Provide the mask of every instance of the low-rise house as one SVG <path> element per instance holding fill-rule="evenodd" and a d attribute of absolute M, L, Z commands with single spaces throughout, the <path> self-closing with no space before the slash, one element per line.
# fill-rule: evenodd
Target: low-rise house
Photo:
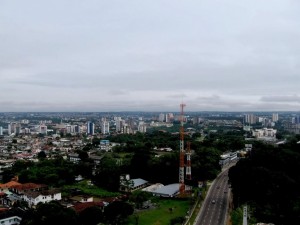
<path fill-rule="evenodd" d="M 57 189 L 50 189 L 52 190 L 40 191 L 42 192 L 36 191 L 29 192 L 23 195 L 23 200 L 27 202 L 29 207 L 35 207 L 37 204 L 42 203 L 46 203 L 54 200 L 59 201 L 62 199 L 61 196 L 61 192 Z"/>
<path fill-rule="evenodd" d="M 69 162 L 70 161 L 74 163 L 78 163 L 81 159 L 79 158 L 79 154 L 75 153 L 72 153 L 68 155 Z"/>
<path fill-rule="evenodd" d="M 19 225 L 22 219 L 22 217 L 24 213 L 25 212 L 19 209 L 9 209 L 0 212 L 0 224 L 7 225 Z"/>
<path fill-rule="evenodd" d="M 29 153 L 19 153 L 21 154 L 17 154 L 13 155 L 13 158 L 16 159 L 22 159 L 20 160 L 27 159 L 31 159 L 35 157 L 35 154 Z"/>
<path fill-rule="evenodd" d="M 130 175 L 120 176 L 120 191 L 131 192 L 139 189 L 146 188 L 144 187 L 149 186 L 149 182 L 145 180 L 140 178 L 134 179 L 130 179 L 129 176 Z"/>
<path fill-rule="evenodd" d="M 173 197 L 177 195 L 178 195 L 179 191 L 180 184 L 178 183 L 173 183 L 175 184 L 170 184 L 165 186 L 157 185 L 155 189 L 154 185 L 152 189 L 145 189 L 145 191 L 146 191 L 153 194 L 153 195 L 161 197 Z"/>
<path fill-rule="evenodd" d="M 74 204 L 72 208 L 74 208 L 74 210 L 78 213 L 79 213 L 86 209 L 90 207 L 94 207 L 94 206 L 98 207 L 103 211 L 105 206 L 107 205 L 103 202 L 87 202 L 85 203 L 78 203 Z"/>
<path fill-rule="evenodd" d="M 104 156 L 90 155 L 89 158 L 92 159 L 95 165 L 99 165 L 103 157 Z"/>
<path fill-rule="evenodd" d="M 9 182 L 8 182 L 4 184 L 0 184 L 0 192 L 5 192 L 9 190 L 11 188 L 18 185 L 20 185 L 22 184 L 15 181 L 11 181 Z"/>
<path fill-rule="evenodd" d="M 13 205 L 17 202 L 19 202 L 23 201 L 27 202 L 29 207 L 33 207 L 37 205 L 37 204 L 41 202 L 44 203 L 49 202 L 55 200 L 60 201 L 61 199 L 61 192 L 57 189 L 51 189 L 49 190 L 47 185 L 41 184 L 28 183 L 22 184 L 18 183 L 18 184 L 11 185 L 8 189 L 7 194 L 3 200 L 3 204 L 8 205 Z"/>
<path fill-rule="evenodd" d="M 26 183 L 24 184 L 20 184 L 11 186 L 9 189 L 12 193 L 19 195 L 23 195 L 23 194 L 35 191 L 44 191 L 48 189 L 48 186 L 44 184 Z"/>
<path fill-rule="evenodd" d="M 80 202 L 80 203 L 93 202 L 94 200 L 92 196 L 80 195 L 76 195 L 78 196 L 74 196 L 70 198 L 70 200 L 77 203 Z"/>

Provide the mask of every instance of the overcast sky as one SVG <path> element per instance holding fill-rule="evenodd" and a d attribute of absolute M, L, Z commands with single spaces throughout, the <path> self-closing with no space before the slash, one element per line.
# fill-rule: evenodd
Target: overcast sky
<path fill-rule="evenodd" d="M 185 111 L 275 111 L 300 110 L 300 0 L 294 0 L 64 0 L 42 1 L 38 0 L 0 0 L 0 111 L 179 111 L 180 102 L 187 104 Z"/>

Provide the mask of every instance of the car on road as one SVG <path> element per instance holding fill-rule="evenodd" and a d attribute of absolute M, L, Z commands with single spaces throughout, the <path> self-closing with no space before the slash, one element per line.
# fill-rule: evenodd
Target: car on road
<path fill-rule="evenodd" d="M 214 204 L 215 204 L 215 200 L 212 200 L 211 203 Z"/>

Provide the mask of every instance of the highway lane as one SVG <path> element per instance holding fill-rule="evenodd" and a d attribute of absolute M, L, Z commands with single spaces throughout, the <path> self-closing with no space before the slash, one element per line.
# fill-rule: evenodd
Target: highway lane
<path fill-rule="evenodd" d="M 199 225 L 225 225 L 226 223 L 227 213 L 229 200 L 228 173 L 228 168 L 227 168 L 214 180 L 201 207 L 200 213 L 197 220 L 194 224 Z"/>

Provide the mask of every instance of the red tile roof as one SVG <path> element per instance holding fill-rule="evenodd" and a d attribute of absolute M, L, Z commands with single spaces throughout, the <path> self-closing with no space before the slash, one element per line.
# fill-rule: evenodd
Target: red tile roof
<path fill-rule="evenodd" d="M 87 208 L 95 206 L 102 207 L 104 207 L 104 203 L 102 202 L 89 202 L 85 203 L 76 203 L 73 207 L 77 213 L 78 213 L 86 209 Z"/>
<path fill-rule="evenodd" d="M 12 181 L 8 182 L 4 184 L 0 184 L 0 188 L 9 188 L 13 186 L 21 185 L 21 184 L 15 181 Z"/>
<path fill-rule="evenodd" d="M 48 186 L 44 184 L 27 183 L 26 183 L 24 184 L 14 185 L 10 187 L 18 190 L 20 191 L 23 190 L 37 189 L 40 188 L 45 188 Z"/>

